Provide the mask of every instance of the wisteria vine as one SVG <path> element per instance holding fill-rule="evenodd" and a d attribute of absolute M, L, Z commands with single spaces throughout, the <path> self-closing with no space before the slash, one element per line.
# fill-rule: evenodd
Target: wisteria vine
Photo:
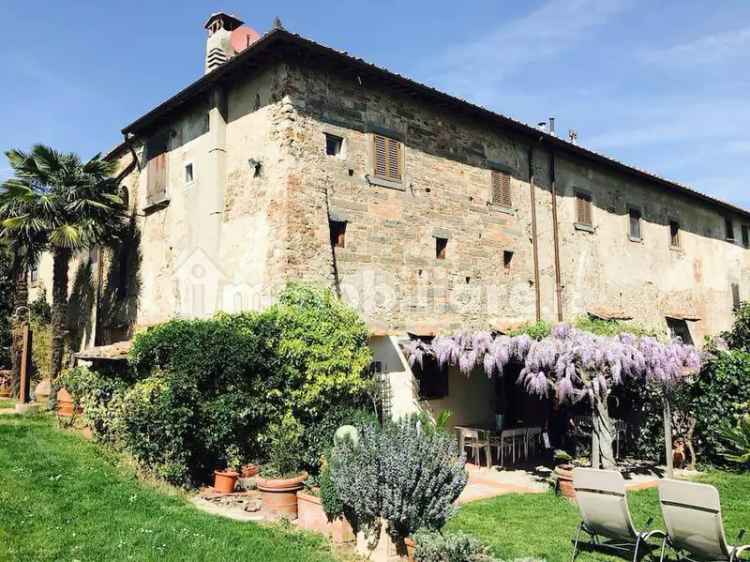
<path fill-rule="evenodd" d="M 530 393 L 546 398 L 553 389 L 561 402 L 574 402 L 587 397 L 593 400 L 605 398 L 612 386 L 621 384 L 628 378 L 670 386 L 699 370 L 702 362 L 702 355 L 694 346 L 685 344 L 679 339 L 664 343 L 652 337 L 637 337 L 626 332 L 615 336 L 601 336 L 579 330 L 567 324 L 559 324 L 554 327 L 550 336 L 538 341 L 524 334 L 516 336 L 494 335 L 488 332 L 464 333 L 436 337 L 428 343 L 416 338 L 405 343 L 403 348 L 411 365 L 423 366 L 425 356 L 433 356 L 440 367 L 454 366 L 467 376 L 477 369 L 482 369 L 488 377 L 503 375 L 512 361 L 521 367 L 518 382 Z"/>

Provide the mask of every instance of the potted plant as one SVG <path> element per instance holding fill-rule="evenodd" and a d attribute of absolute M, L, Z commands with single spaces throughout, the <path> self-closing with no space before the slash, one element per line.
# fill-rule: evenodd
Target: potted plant
<path fill-rule="evenodd" d="M 281 422 L 272 426 L 270 432 L 270 442 L 269 461 L 263 465 L 256 481 L 257 488 L 260 492 L 264 509 L 271 514 L 281 515 L 293 519 L 298 516 L 297 492 L 303 488 L 303 483 L 308 477 L 307 473 L 301 470 L 301 460 L 300 443 L 303 429 L 300 423 L 295 419 L 291 413 L 286 413 Z"/>
<path fill-rule="evenodd" d="M 0 398 L 9 398 L 11 394 L 11 378 L 8 371 L 0 371 Z"/>
<path fill-rule="evenodd" d="M 300 528 L 321 533 L 337 544 L 355 542 L 355 535 L 351 525 L 341 513 L 339 503 L 330 474 L 330 467 L 325 457 L 322 463 L 321 474 L 316 478 L 309 478 L 304 484 L 304 489 L 297 492 L 298 510 L 297 524 Z"/>
<path fill-rule="evenodd" d="M 217 492 L 226 494 L 234 492 L 238 479 L 240 475 L 239 471 L 242 464 L 239 449 L 236 445 L 232 445 L 227 448 L 225 457 L 226 459 L 226 470 L 214 470 L 214 488 Z"/>
<path fill-rule="evenodd" d="M 575 499 L 575 490 L 573 486 L 573 477 L 572 473 L 573 467 L 572 463 L 573 459 L 568 453 L 563 450 L 555 450 L 554 457 L 555 466 L 554 475 L 556 482 L 556 488 L 561 495 L 570 499 Z"/>

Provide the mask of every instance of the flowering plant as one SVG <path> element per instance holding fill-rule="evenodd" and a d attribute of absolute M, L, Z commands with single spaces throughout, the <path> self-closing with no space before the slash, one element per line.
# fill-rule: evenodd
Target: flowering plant
<path fill-rule="evenodd" d="M 612 449 L 613 426 L 608 412 L 607 399 L 613 386 L 622 384 L 627 378 L 645 383 L 656 382 L 667 391 L 677 383 L 700 370 L 703 358 L 696 348 L 677 339 L 664 343 L 650 336 L 638 336 L 628 333 L 613 335 L 597 335 L 577 329 L 567 324 L 559 324 L 553 327 L 549 336 L 536 340 L 525 334 L 515 336 L 495 335 L 488 332 L 466 333 L 436 337 L 429 343 L 419 340 L 408 342 L 403 348 L 411 365 L 422 365 L 426 355 L 433 356 L 440 367 L 455 366 L 468 377 L 475 369 L 482 369 L 488 377 L 502 376 L 510 363 L 522 367 L 516 382 L 529 393 L 546 398 L 552 393 L 560 403 L 573 403 L 587 398 L 591 403 L 594 420 L 592 459 L 597 466 L 600 453 L 604 466 L 614 465 Z"/>

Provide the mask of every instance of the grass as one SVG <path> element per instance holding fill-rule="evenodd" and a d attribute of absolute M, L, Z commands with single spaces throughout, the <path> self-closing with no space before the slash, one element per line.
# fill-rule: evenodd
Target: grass
<path fill-rule="evenodd" d="M 9 399 L 4 398 L 0 399 L 0 409 L 3 409 L 14 408 L 16 401 L 12 399 Z"/>
<path fill-rule="evenodd" d="M 490 547 L 495 556 L 504 559 L 531 557 L 545 559 L 550 562 L 568 562 L 572 553 L 571 538 L 580 519 L 576 505 L 548 493 L 535 495 L 507 495 L 463 506 L 459 513 L 448 525 L 448 531 L 463 531 L 479 538 Z M 750 528 L 750 474 L 736 474 L 720 472 L 712 472 L 701 477 L 701 481 L 717 486 L 720 492 L 725 525 L 729 542 L 733 542 L 741 528 Z M 650 516 L 655 517 L 654 528 L 663 528 L 656 489 L 628 493 L 629 506 L 636 526 L 642 528 Z M 611 556 L 600 550 L 580 553 L 577 562 L 604 561 L 623 561 L 624 557 Z"/>
<path fill-rule="evenodd" d="M 335 558 L 328 543 L 319 537 L 274 526 L 264 526 L 227 520 L 200 512 L 187 502 L 185 495 L 140 480 L 115 454 L 106 454 L 101 448 L 73 433 L 58 430 L 49 416 L 26 417 L 6 415 L 0 417 L 0 561 L 108 561 L 226 561 L 241 560 L 334 562 Z"/>

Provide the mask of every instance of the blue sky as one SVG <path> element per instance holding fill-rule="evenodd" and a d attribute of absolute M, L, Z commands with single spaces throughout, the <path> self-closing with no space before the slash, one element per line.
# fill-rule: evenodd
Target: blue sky
<path fill-rule="evenodd" d="M 0 94 L 0 148 L 27 147 L 37 141 L 90 156 L 119 142 L 121 128 L 201 75 L 205 42 L 203 23 L 212 10 L 233 12 L 261 32 L 268 30 L 277 14 L 288 29 L 528 123 L 556 116 L 559 134 L 576 128 L 580 143 L 638 167 L 681 182 L 750 209 L 750 0 L 652 2 L 631 0 L 451 1 L 363 1 L 331 2 L 247 1 L 205 2 L 196 0 L 168 1 L 3 0 L 3 33 L 0 39 L 0 62 L 4 78 Z M 7 162 L 0 160 L 0 178 L 8 176 Z"/>

